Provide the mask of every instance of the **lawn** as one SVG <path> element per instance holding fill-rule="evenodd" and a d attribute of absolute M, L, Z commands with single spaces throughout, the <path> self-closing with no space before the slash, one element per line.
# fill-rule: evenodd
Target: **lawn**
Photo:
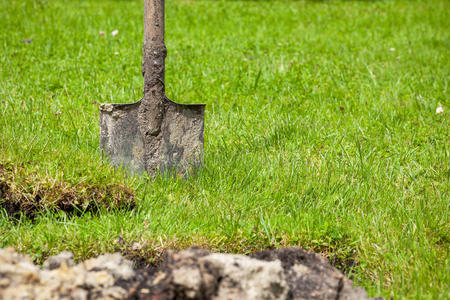
<path fill-rule="evenodd" d="M 103 162 L 99 153 L 99 102 L 134 102 L 142 96 L 141 63 L 142 59 L 143 1 L 61 1 L 0 0 L 0 184 L 15 190 L 14 199 L 34 202 L 43 211 L 32 217 L 9 217 L 6 209 L 0 210 L 0 247 L 12 246 L 39 261 L 64 249 L 74 252 L 76 258 L 81 259 L 112 251 L 119 251 L 148 262 L 156 261 L 164 249 L 197 245 L 217 251 L 247 253 L 266 248 L 297 245 L 325 255 L 374 296 L 414 299 L 444 299 L 450 295 L 449 154 L 450 2 L 446 0 L 414 1 L 216 1 L 166 0 L 166 42 L 168 50 L 166 77 L 166 91 L 171 99 L 185 103 L 206 103 L 204 167 L 198 174 L 187 179 L 162 177 L 154 179 L 129 176 Z M 84 208 L 92 201 L 98 201 L 98 209 L 70 215 L 56 210 L 52 204 L 62 194 L 74 194 Z M 132 193 L 135 201 L 134 209 L 103 205 L 128 198 Z"/>

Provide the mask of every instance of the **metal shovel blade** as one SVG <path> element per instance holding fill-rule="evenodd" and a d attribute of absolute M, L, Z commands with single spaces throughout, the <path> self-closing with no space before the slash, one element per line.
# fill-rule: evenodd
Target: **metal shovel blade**
<path fill-rule="evenodd" d="M 153 155 L 149 156 L 146 152 L 143 138 L 139 129 L 138 114 L 141 101 L 130 104 L 117 104 L 105 103 L 100 105 L 100 148 L 104 155 L 109 159 L 113 166 L 121 166 L 126 170 L 134 173 L 141 174 L 146 171 L 152 175 L 158 172 L 173 171 L 184 174 L 194 172 L 202 164 L 203 146 L 204 116 L 205 104 L 182 104 L 176 103 L 166 98 L 164 105 L 165 111 L 161 126 L 160 138 L 155 139 Z"/>
<path fill-rule="evenodd" d="M 143 56 L 144 96 L 140 101 L 130 104 L 100 104 L 100 149 L 114 166 L 123 166 L 126 170 L 136 173 L 146 172 L 152 176 L 159 172 L 174 171 L 185 175 L 194 171 L 202 164 L 204 120 L 205 104 L 181 104 L 173 102 L 166 97 L 164 81 L 166 49 L 164 42 L 164 0 L 144 0 L 144 37 Z"/>

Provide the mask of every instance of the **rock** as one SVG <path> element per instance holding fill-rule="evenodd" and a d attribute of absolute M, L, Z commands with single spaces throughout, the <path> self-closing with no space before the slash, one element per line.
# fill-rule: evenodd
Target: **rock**
<path fill-rule="evenodd" d="M 72 259 L 73 255 L 69 252 L 63 252 L 56 256 L 50 257 L 44 264 L 42 269 L 34 265 L 28 256 L 18 254 L 11 248 L 0 249 L 0 299 L 81 299 L 126 299 L 129 292 L 117 283 L 122 284 L 133 278 L 134 274 L 132 263 L 118 254 L 100 256 L 75 265 Z"/>
<path fill-rule="evenodd" d="M 140 288 L 149 291 L 146 295 L 141 294 L 138 298 L 143 299 L 210 299 L 214 300 L 231 299 L 343 299 L 350 300 L 355 299 L 368 299 L 366 292 L 360 288 L 353 289 L 351 281 L 335 268 L 330 265 L 326 259 L 319 255 L 308 252 L 300 248 L 285 248 L 255 253 L 251 257 L 237 255 L 210 253 L 204 250 L 194 249 L 178 252 L 168 252 L 159 271 L 154 277 L 153 281 L 141 282 Z"/>
<path fill-rule="evenodd" d="M 99 256 L 99 257 L 87 260 L 83 264 L 84 268 L 89 271 L 104 271 L 109 274 L 113 276 L 117 280 L 127 280 L 131 279 L 134 275 L 133 267 L 133 263 L 120 255 L 121 254 L 116 253 L 114 254 L 107 254 Z"/>
<path fill-rule="evenodd" d="M 218 274 L 217 281 L 221 280 L 216 292 L 217 296 L 213 295 L 212 299 L 227 299 L 231 296 L 235 299 L 285 299 L 288 293 L 288 286 L 285 279 L 283 270 L 280 261 L 266 262 L 244 256 L 240 256 L 227 254 L 212 254 L 201 259 L 200 264 L 203 266 L 212 266 L 218 270 L 214 273 Z"/>
<path fill-rule="evenodd" d="M 73 259 L 73 255 L 72 253 L 67 251 L 64 251 L 59 254 L 55 256 L 53 256 L 46 260 L 43 265 L 44 269 L 51 270 L 58 268 L 63 264 L 66 264 L 66 266 L 70 267 L 74 265 Z"/>
<path fill-rule="evenodd" d="M 0 276 L 1 280 L 0 291 L 0 299 L 32 299 L 33 291 L 33 287 L 39 284 L 40 279 L 39 272 L 39 268 L 34 265 L 28 256 L 18 254 L 11 248 L 0 249 Z"/>
<path fill-rule="evenodd" d="M 279 261 L 267 262 L 244 256 L 225 254 L 209 253 L 199 249 L 191 249 L 177 253 L 169 252 L 163 266 L 153 282 L 148 284 L 149 294 L 155 297 L 162 293 L 169 299 L 213 299 L 217 300 L 226 299 L 285 299 L 288 292 L 288 287 L 285 280 L 282 267 Z"/>
<path fill-rule="evenodd" d="M 0 299 L 137 299 L 209 299 L 214 300 L 237 299 L 338 299 L 343 300 L 368 299 L 363 288 L 353 288 L 352 282 L 325 260 L 322 256 L 297 248 L 290 248 L 262 251 L 249 256 L 213 253 L 202 249 L 194 248 L 179 252 L 167 251 L 162 264 L 158 269 L 146 268 L 133 270 L 131 261 L 124 259 L 120 254 L 107 254 L 75 264 L 71 253 L 64 252 L 47 260 L 42 269 L 34 265 L 28 256 L 18 254 L 11 248 L 0 249 Z"/>
<path fill-rule="evenodd" d="M 309 252 L 297 247 L 292 247 L 260 252 L 252 255 L 252 257 L 261 259 L 267 261 L 280 261 L 283 266 L 290 292 L 289 299 L 344 299 L 348 300 L 355 299 L 368 299 L 366 292 L 360 288 L 352 289 L 352 282 L 348 279 L 338 270 L 330 265 L 328 261 L 323 257 L 317 254 Z"/>

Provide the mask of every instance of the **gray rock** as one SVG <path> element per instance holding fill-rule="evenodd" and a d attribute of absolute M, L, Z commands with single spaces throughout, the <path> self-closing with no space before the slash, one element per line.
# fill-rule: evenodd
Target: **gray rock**
<path fill-rule="evenodd" d="M 34 265 L 28 256 L 16 253 L 12 248 L 0 249 L 0 299 L 142 299 L 209 299 L 214 300 L 237 299 L 336 299 L 345 300 L 368 299 L 363 288 L 353 288 L 352 282 L 325 260 L 322 256 L 297 248 L 288 248 L 258 252 L 250 256 L 214 253 L 204 250 L 194 248 L 178 252 L 168 250 L 162 264 L 158 269 L 144 268 L 133 270 L 131 261 L 125 259 L 119 254 L 107 254 L 75 264 L 71 253 L 64 252 L 47 260 L 42 269 Z"/>
<path fill-rule="evenodd" d="M 260 299 L 285 299 L 288 293 L 288 288 L 280 261 L 267 262 L 243 256 L 227 254 L 211 254 L 200 259 L 199 264 L 205 269 L 203 266 L 211 266 L 216 269 L 215 274 L 219 274 L 216 280 L 221 279 L 216 292 L 211 298 L 217 300 L 221 299 L 225 300 L 230 298 L 255 300 Z"/>
<path fill-rule="evenodd" d="M 128 280 L 134 276 L 134 272 L 132 268 L 132 263 L 118 254 L 110 255 L 104 255 L 86 261 L 77 265 L 72 261 L 73 255 L 69 252 L 63 252 L 56 256 L 50 257 L 44 264 L 42 269 L 34 265 L 28 256 L 18 254 L 11 248 L 0 249 L 0 299 L 10 300 L 19 299 L 90 299 L 126 299 L 129 294 L 128 290 L 117 284 Z"/>
<path fill-rule="evenodd" d="M 329 264 L 325 258 L 317 254 L 309 252 L 297 247 L 292 247 L 260 252 L 253 255 L 254 258 L 258 258 L 267 261 L 280 261 L 283 266 L 290 292 L 289 298 L 298 300 L 305 299 L 345 299 L 349 300 L 354 299 L 369 299 L 364 289 L 359 288 L 353 289 L 351 281 L 347 278 L 338 270 Z"/>
<path fill-rule="evenodd" d="M 366 292 L 361 288 L 353 289 L 352 282 L 336 269 L 330 265 L 326 259 L 319 255 L 308 252 L 300 248 L 286 248 L 255 253 L 252 257 L 238 255 L 210 253 L 200 249 L 191 249 L 179 252 L 168 252 L 158 273 L 154 274 L 151 280 L 141 282 L 137 290 L 139 299 L 210 299 L 214 300 L 231 299 L 342 299 L 350 300 L 368 299 Z M 145 295 L 139 293 L 142 289 L 146 291 Z"/>
<path fill-rule="evenodd" d="M 43 265 L 44 269 L 51 270 L 59 268 L 62 264 L 66 264 L 67 267 L 72 267 L 74 264 L 73 260 L 73 256 L 72 252 L 64 251 L 59 254 L 55 256 L 53 256 L 46 260 Z"/>
<path fill-rule="evenodd" d="M 134 275 L 133 267 L 133 263 L 117 253 L 112 254 L 107 254 L 99 256 L 99 257 L 87 260 L 83 264 L 87 271 L 104 271 L 112 275 L 116 279 L 127 280 L 131 279 Z"/>
<path fill-rule="evenodd" d="M 152 281 L 153 288 L 149 288 L 151 294 L 155 296 L 162 291 L 167 299 L 212 299 L 216 300 L 229 299 L 285 299 L 289 290 L 284 277 L 283 269 L 279 261 L 267 262 L 245 256 L 226 254 L 209 253 L 199 249 L 191 249 L 175 253 L 171 252 L 167 255 L 166 262 L 158 275 L 160 279 Z"/>

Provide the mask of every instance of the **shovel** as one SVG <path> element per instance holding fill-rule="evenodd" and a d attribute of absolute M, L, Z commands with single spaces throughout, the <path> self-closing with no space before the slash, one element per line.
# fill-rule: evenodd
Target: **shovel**
<path fill-rule="evenodd" d="M 172 101 L 166 97 L 164 80 L 166 49 L 164 42 L 165 23 L 164 18 L 164 0 L 144 0 L 144 27 L 143 66 L 142 71 L 144 79 L 143 98 L 137 102 L 129 104 L 119 104 L 105 103 L 100 105 L 100 150 L 110 161 L 115 166 L 121 166 L 132 173 L 141 174 L 145 172 L 152 176 L 169 171 L 185 175 L 195 171 L 202 163 L 203 152 L 204 112 L 205 104 L 180 104 Z"/>

